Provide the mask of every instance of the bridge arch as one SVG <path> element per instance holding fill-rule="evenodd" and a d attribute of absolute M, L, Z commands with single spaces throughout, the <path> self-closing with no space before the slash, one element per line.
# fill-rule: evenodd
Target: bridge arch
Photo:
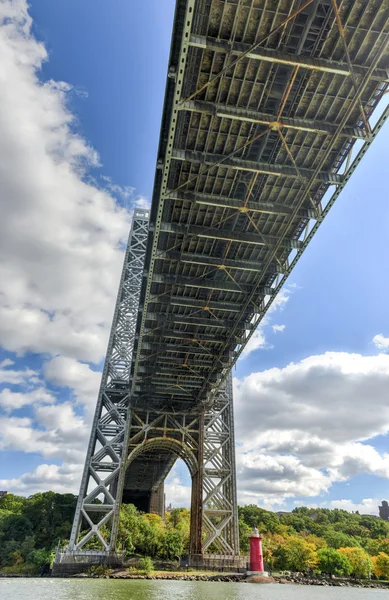
<path fill-rule="evenodd" d="M 146 452 L 161 450 L 170 450 L 172 454 L 184 461 L 188 468 L 192 479 L 198 470 L 198 462 L 194 454 L 187 445 L 174 438 L 168 437 L 157 437 L 159 438 L 146 439 L 134 449 L 130 453 L 127 458 L 126 465 L 126 470 L 130 467 L 131 463 L 143 453 Z"/>

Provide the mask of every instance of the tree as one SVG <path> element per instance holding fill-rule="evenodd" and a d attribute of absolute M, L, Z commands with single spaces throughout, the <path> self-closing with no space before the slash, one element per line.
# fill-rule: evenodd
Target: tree
<path fill-rule="evenodd" d="M 302 537 L 290 537 L 286 542 L 284 547 L 287 566 L 291 570 L 303 572 L 312 569 L 317 565 L 318 559 L 315 546 L 314 544 L 307 542 Z"/>
<path fill-rule="evenodd" d="M 343 547 L 355 547 L 359 546 L 358 541 L 353 537 L 339 531 L 335 531 L 332 527 L 328 527 L 323 534 L 323 536 L 327 543 L 329 547 L 336 549 Z"/>
<path fill-rule="evenodd" d="M 21 542 L 26 536 L 32 536 L 32 524 L 29 519 L 22 515 L 18 514 L 11 514 L 7 517 L 1 520 L 0 527 L 0 540 L 9 541 L 13 540 Z"/>
<path fill-rule="evenodd" d="M 272 570 L 279 567 L 282 570 L 287 567 L 284 564 L 284 556 L 281 550 L 285 543 L 285 538 L 278 534 L 273 534 L 269 532 L 263 535 L 263 556 L 267 567 Z"/>
<path fill-rule="evenodd" d="M 352 571 L 352 567 L 347 557 L 343 554 L 336 550 L 332 548 L 322 548 L 318 550 L 318 566 L 321 572 L 328 574 L 332 577 L 334 575 L 340 576 L 343 575 L 350 575 Z"/>
<path fill-rule="evenodd" d="M 181 534 L 177 531 L 168 531 L 165 535 L 162 542 L 161 552 L 163 557 L 169 560 L 179 559 L 183 552 L 183 542 Z"/>
<path fill-rule="evenodd" d="M 27 504 L 27 499 L 24 497 L 14 495 L 9 493 L 4 496 L 0 498 L 0 509 L 12 512 L 14 514 L 20 514 L 23 508 Z"/>
<path fill-rule="evenodd" d="M 339 552 L 346 556 L 350 563 L 352 567 L 351 573 L 357 577 L 368 577 L 372 571 L 373 565 L 369 555 L 361 548 L 355 547 L 348 547 L 344 548 L 340 548 Z"/>
<path fill-rule="evenodd" d="M 389 538 L 379 538 L 377 539 L 372 539 L 366 540 L 366 545 L 365 543 L 364 549 L 372 556 L 377 556 L 381 552 L 389 555 Z"/>
<path fill-rule="evenodd" d="M 239 528 L 239 532 L 240 550 L 244 553 L 249 552 L 250 544 L 249 538 L 252 532 L 252 528 L 246 524 L 242 517 L 239 517 L 238 524 Z"/>
<path fill-rule="evenodd" d="M 384 579 L 389 580 L 389 557 L 386 553 L 380 552 L 377 556 L 372 558 L 373 564 L 373 571 L 375 576 L 380 579 Z"/>
<path fill-rule="evenodd" d="M 273 533 L 278 531 L 280 523 L 279 516 L 254 504 L 253 504 L 242 507 L 238 507 L 238 514 L 250 528 L 257 527 L 261 532 L 270 531 Z"/>
<path fill-rule="evenodd" d="M 139 543 L 140 516 L 136 508 L 133 504 L 122 504 L 120 512 L 120 516 L 118 532 L 118 546 L 119 550 L 123 550 L 128 554 L 132 554 Z"/>

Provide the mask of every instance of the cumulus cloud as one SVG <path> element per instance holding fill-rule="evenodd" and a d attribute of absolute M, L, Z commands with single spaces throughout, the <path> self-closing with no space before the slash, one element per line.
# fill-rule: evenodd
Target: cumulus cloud
<path fill-rule="evenodd" d="M 272 326 L 272 329 L 274 333 L 282 332 L 284 331 L 286 326 L 284 324 L 280 325 L 278 324 L 276 324 Z"/>
<path fill-rule="evenodd" d="M 380 350 L 381 350 L 385 351 L 389 349 L 389 337 L 386 337 L 381 334 L 378 334 L 374 336 L 373 340 L 372 340 L 374 345 Z"/>
<path fill-rule="evenodd" d="M 94 412 L 101 377 L 101 373 L 92 370 L 88 364 L 80 362 L 70 357 L 58 356 L 45 363 L 43 370 L 46 380 L 57 386 L 70 388 L 77 403 L 84 405 L 87 408 L 90 418 Z"/>
<path fill-rule="evenodd" d="M 272 369 L 259 373 L 254 373 L 242 380 L 235 380 L 235 402 L 236 436 L 241 443 L 237 449 L 238 484 L 241 494 L 270 502 L 272 497 L 315 496 L 327 492 L 335 481 L 345 481 L 358 474 L 365 473 L 389 478 L 389 454 L 381 453 L 366 441 L 377 435 L 389 433 L 389 409 L 387 401 L 387 391 L 389 383 L 389 355 L 369 356 L 344 353 L 326 353 L 318 356 L 312 356 L 282 369 Z"/>
<path fill-rule="evenodd" d="M 22 354 L 28 351 L 63 355 L 82 360 L 99 362 L 104 354 L 122 260 L 122 249 L 129 229 L 130 213 L 116 203 L 112 195 L 87 180 L 84 176 L 90 166 L 96 167 L 99 163 L 98 154 L 76 130 L 76 121 L 66 105 L 72 89 L 68 83 L 51 81 L 42 83 L 39 78 L 42 62 L 48 59 L 45 47 L 33 37 L 26 1 L 17 2 L 3 1 L 0 8 L 0 52 L 2 59 L 0 74 L 0 179 L 2 183 L 0 199 L 2 218 L 0 224 L 1 249 L 0 254 L 0 279 L 3 285 L 0 300 L 0 334 L 3 345 L 7 350 Z M 115 185 L 110 181 L 111 190 L 129 198 L 132 188 L 111 189 Z"/>
<path fill-rule="evenodd" d="M 190 507 L 191 499 L 191 486 L 184 483 L 179 476 L 176 470 L 174 468 L 167 478 L 165 482 L 164 489 L 166 497 L 166 503 L 168 506 L 170 503 L 173 507 Z"/>
<path fill-rule="evenodd" d="M 73 493 L 78 488 L 81 471 L 79 465 L 71 465 L 59 466 L 52 464 L 41 464 L 32 472 L 23 474 L 21 477 L 9 479 L 0 479 L 0 485 L 1 489 L 11 489 L 15 494 L 28 495 L 51 490 L 60 493 Z"/>
<path fill-rule="evenodd" d="M 38 372 L 34 370 L 27 368 L 20 369 L 10 368 L 12 366 L 16 363 L 10 359 L 4 359 L 0 364 L 0 384 L 5 384 L 20 385 L 24 386 L 29 385 L 33 385 L 39 382 Z"/>
<path fill-rule="evenodd" d="M 3 408 L 7 413 L 18 409 L 29 404 L 29 406 L 36 404 L 48 404 L 55 403 L 56 399 L 52 394 L 42 387 L 40 387 L 28 393 L 23 393 L 11 391 L 9 388 L 5 388 L 0 391 L 0 407 Z"/>
<path fill-rule="evenodd" d="M 0 416 L 0 450 L 18 451 L 41 454 L 44 458 L 59 459 L 64 460 L 64 464 L 80 464 L 84 461 L 86 447 L 89 435 L 89 428 L 81 417 L 75 414 L 73 406 L 69 403 L 64 403 L 53 405 L 36 405 L 33 417 Z"/>

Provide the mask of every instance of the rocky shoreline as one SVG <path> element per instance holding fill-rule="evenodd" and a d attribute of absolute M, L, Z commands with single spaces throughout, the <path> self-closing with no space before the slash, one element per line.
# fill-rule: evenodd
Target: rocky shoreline
<path fill-rule="evenodd" d="M 210 574 L 190 572 L 172 573 L 168 571 L 146 574 L 134 573 L 125 569 L 118 569 L 114 571 L 106 574 L 99 574 L 81 573 L 73 575 L 68 575 L 68 578 L 118 579 L 127 580 L 154 580 L 187 581 L 222 582 L 245 583 L 268 584 L 281 584 L 313 586 L 344 587 L 370 588 L 373 589 L 385 589 L 389 591 L 389 582 L 379 581 L 361 581 L 357 579 L 330 579 L 326 578 L 295 575 L 283 576 L 276 575 L 271 577 L 255 576 L 248 576 L 244 573 L 226 573 Z M 39 577 L 17 574 L 6 574 L 0 573 L 0 578 L 6 577 L 11 578 Z"/>
<path fill-rule="evenodd" d="M 193 573 L 152 573 L 145 575 L 130 572 L 126 570 L 117 570 L 110 574 L 95 576 L 84 573 L 72 576 L 76 578 L 86 578 L 90 577 L 110 579 L 136 579 L 159 580 L 194 581 L 256 583 L 271 584 L 269 583 L 336 587 L 351 587 L 379 589 L 385 589 L 389 590 L 389 582 L 373 581 L 368 582 L 350 579 L 346 580 L 308 577 L 309 576 L 274 576 L 270 577 L 256 576 L 247 576 L 245 573 L 217 574 L 208 575 L 203 573 L 199 574 Z"/>

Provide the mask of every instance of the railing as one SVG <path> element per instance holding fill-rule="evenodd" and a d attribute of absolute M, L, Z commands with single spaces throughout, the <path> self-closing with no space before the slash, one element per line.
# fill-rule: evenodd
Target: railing
<path fill-rule="evenodd" d="M 106 565 L 111 563 L 117 565 L 123 564 L 124 560 L 124 553 L 106 553 L 101 551 L 87 550 L 82 551 L 82 550 L 73 551 L 69 550 L 57 550 L 54 563 L 58 565 L 64 562 L 71 564 L 81 564 L 98 565 L 102 564 Z"/>
<path fill-rule="evenodd" d="M 245 571 L 248 569 L 249 561 L 249 556 L 239 556 L 215 554 L 206 554 L 202 555 L 193 555 L 181 557 L 180 562 L 180 567 L 197 568 L 206 570 L 225 571 L 233 569 L 235 571 Z"/>

